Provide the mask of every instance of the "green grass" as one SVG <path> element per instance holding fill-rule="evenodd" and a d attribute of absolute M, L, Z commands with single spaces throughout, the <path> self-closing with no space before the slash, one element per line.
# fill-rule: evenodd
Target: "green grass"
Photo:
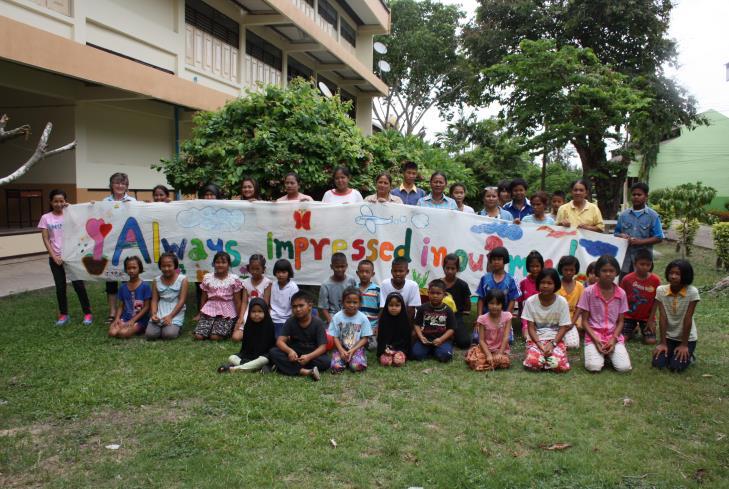
<path fill-rule="evenodd" d="M 583 369 L 580 354 L 571 354 L 572 371 L 566 375 L 527 373 L 521 367 L 520 347 L 511 370 L 485 374 L 468 371 L 459 352 L 454 363 L 410 362 L 403 369 L 381 369 L 370 356 L 370 370 L 362 375 L 325 375 L 320 383 L 277 375 L 217 375 L 215 368 L 238 349 L 232 343 L 193 343 L 186 325 L 183 337 L 170 343 L 107 339 L 102 325 L 86 328 L 77 323 L 60 330 L 52 325 L 55 305 L 51 289 L 0 299 L 0 487 L 314 487 L 452 488 L 461 487 L 608 488 L 727 487 L 729 483 L 728 366 L 727 362 L 729 298 L 705 296 L 698 308 L 699 362 L 680 376 L 650 369 L 650 348 L 633 342 L 628 345 L 635 371 L 624 376 L 609 370 L 592 376 Z M 714 255 L 697 249 L 694 261 L 698 286 L 706 286 L 722 276 L 712 268 Z M 98 318 L 104 314 L 102 287 L 90 286 Z M 664 244 L 656 268 L 660 275 L 673 250 Z M 541 446 L 568 442 L 570 449 L 549 452 Z M 81 319 L 76 300 L 70 290 L 73 319 Z M 112 442 L 122 445 L 118 451 L 104 448 Z"/>

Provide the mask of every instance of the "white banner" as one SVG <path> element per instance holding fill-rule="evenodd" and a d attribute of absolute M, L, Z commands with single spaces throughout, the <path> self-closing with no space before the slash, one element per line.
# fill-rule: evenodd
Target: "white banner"
<path fill-rule="evenodd" d="M 160 254 L 169 251 L 179 256 L 181 267 L 191 281 L 200 281 L 204 273 L 212 270 L 212 257 L 218 251 L 227 251 L 232 257 L 232 272 L 245 277 L 249 255 L 259 253 L 266 257 L 268 275 L 272 275 L 273 262 L 281 257 L 290 260 L 295 270 L 294 281 L 300 284 L 320 285 L 330 274 L 330 256 L 337 251 L 345 253 L 349 261 L 348 273 L 354 276 L 358 261 L 368 259 L 375 263 L 375 281 L 379 283 L 390 275 L 391 262 L 396 255 L 410 259 L 410 277 L 422 287 L 430 280 L 443 276 L 442 263 L 446 253 L 456 253 L 461 259 L 461 276 L 474 290 L 486 269 L 488 251 L 497 246 L 505 246 L 511 255 L 507 269 L 518 281 L 526 275 L 525 258 L 530 251 L 537 250 L 543 255 L 547 267 L 555 266 L 561 256 L 570 254 L 579 258 L 582 274 L 587 265 L 603 254 L 612 254 L 622 264 L 628 241 L 609 235 L 554 226 L 516 225 L 476 215 L 453 211 L 389 204 L 359 204 L 284 203 L 194 200 L 169 203 L 126 203 L 102 202 L 69 206 L 65 212 L 63 257 L 71 276 L 78 279 L 126 280 L 123 265 L 124 257 L 138 255 L 144 263 L 143 278 L 148 281 L 160 273 L 156 264 Z"/>

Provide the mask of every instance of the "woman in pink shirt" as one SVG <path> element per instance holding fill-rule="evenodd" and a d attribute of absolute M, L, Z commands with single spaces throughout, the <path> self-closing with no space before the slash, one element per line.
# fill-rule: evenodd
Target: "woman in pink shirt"
<path fill-rule="evenodd" d="M 585 341 L 584 364 L 587 370 L 593 372 L 600 372 L 604 365 L 605 357 L 609 356 L 615 370 L 619 372 L 627 372 L 632 369 L 629 356 L 624 344 L 624 339 L 622 335 L 624 313 L 629 310 L 626 293 L 613 282 L 620 271 L 620 265 L 614 257 L 609 255 L 603 255 L 596 262 L 595 271 L 599 281 L 585 289 L 578 303 L 577 307 L 580 312 L 585 331 Z"/>

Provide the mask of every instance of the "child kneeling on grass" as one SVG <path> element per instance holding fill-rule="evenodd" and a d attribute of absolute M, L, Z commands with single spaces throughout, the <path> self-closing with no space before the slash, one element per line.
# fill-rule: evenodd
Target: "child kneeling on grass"
<path fill-rule="evenodd" d="M 453 353 L 453 344 L 452 340 L 455 330 L 455 316 L 451 308 L 443 302 L 445 295 L 446 286 L 444 282 L 438 279 L 430 282 L 428 290 L 429 302 L 421 306 L 418 310 L 414 322 L 417 339 L 413 345 L 411 352 L 413 360 L 422 360 L 432 355 L 442 362 L 451 361 Z"/>
<path fill-rule="evenodd" d="M 269 307 L 263 298 L 255 297 L 249 301 L 246 321 L 242 329 L 241 348 L 239 353 L 228 358 L 228 363 L 218 368 L 218 373 L 229 372 L 256 372 L 267 368 L 269 361 L 269 352 L 275 345 L 274 325 L 269 312 Z"/>
<path fill-rule="evenodd" d="M 669 285 L 658 286 L 656 300 L 660 314 L 660 341 L 653 354 L 653 366 L 659 368 L 666 368 L 675 372 L 683 372 L 692 362 L 697 341 L 697 332 L 694 317 L 695 308 L 700 300 L 699 292 L 692 284 L 694 272 L 688 260 L 673 260 L 666 268 L 665 275 Z"/>
<path fill-rule="evenodd" d="M 196 317 L 197 325 L 194 330 L 194 336 L 196 340 L 221 340 L 229 337 L 236 326 L 242 325 L 242 318 L 238 317 L 241 307 L 241 291 L 243 287 L 242 281 L 237 275 L 230 273 L 231 257 L 227 252 L 217 252 L 213 257 L 214 272 L 205 274 L 200 288 L 202 292 L 200 311 Z"/>
<path fill-rule="evenodd" d="M 478 329 L 479 344 L 472 347 L 466 354 L 465 360 L 471 370 L 482 371 L 506 368 L 510 368 L 510 361 L 509 334 L 511 330 L 512 313 L 503 310 L 506 299 L 504 292 L 498 289 L 490 289 L 483 298 L 489 312 L 478 317 L 476 322 Z"/>
<path fill-rule="evenodd" d="M 291 308 L 293 317 L 289 318 L 283 326 L 281 334 L 277 339 L 276 346 L 270 350 L 269 357 L 279 372 L 285 375 L 310 377 L 315 381 L 320 380 L 320 371 L 326 371 L 330 365 L 330 359 L 326 352 L 327 343 L 326 328 L 321 320 L 312 316 L 313 299 L 306 293 L 298 290 L 291 298 Z"/>
<path fill-rule="evenodd" d="M 558 272 L 552 268 L 545 268 L 536 276 L 536 286 L 538 290 L 538 294 L 531 297 L 524 303 L 522 318 L 527 321 L 529 339 L 527 343 L 526 356 L 523 364 L 527 369 L 535 371 L 550 370 L 560 373 L 564 373 L 570 370 L 566 347 L 563 340 L 568 331 L 573 327 L 568 304 L 565 298 L 557 294 L 557 290 L 561 287 L 561 282 Z"/>
<path fill-rule="evenodd" d="M 364 371 L 367 367 L 367 361 L 365 348 L 372 333 L 370 321 L 365 314 L 359 311 L 361 299 L 361 293 L 357 287 L 349 287 L 342 292 L 342 309 L 333 316 L 329 326 L 328 333 L 333 339 L 335 346 L 332 356 L 330 369 L 334 374 L 343 372 L 348 367 L 355 372 Z"/>
<path fill-rule="evenodd" d="M 108 335 L 112 337 L 127 338 L 144 333 L 149 319 L 150 304 L 152 292 L 148 284 L 142 281 L 140 276 L 143 271 L 143 265 L 141 259 L 136 256 L 129 256 L 124 261 L 124 269 L 130 280 L 122 284 L 118 293 L 119 302 L 116 308 L 116 315 L 108 330 Z"/>
<path fill-rule="evenodd" d="M 166 340 L 178 338 L 184 322 L 188 285 L 188 281 L 184 274 L 180 273 L 178 257 L 174 253 L 166 252 L 161 255 L 158 261 L 158 266 L 162 273 L 154 280 L 152 289 L 151 316 L 145 332 L 146 339 L 151 340 L 161 339 Z"/>
<path fill-rule="evenodd" d="M 412 340 L 412 327 L 405 300 L 399 292 L 392 292 L 386 298 L 379 318 L 377 340 L 377 354 L 381 365 L 398 367 L 405 364 Z"/>

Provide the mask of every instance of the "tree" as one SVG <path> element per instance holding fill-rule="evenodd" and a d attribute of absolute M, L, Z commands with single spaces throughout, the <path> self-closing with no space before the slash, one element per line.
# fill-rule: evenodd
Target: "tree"
<path fill-rule="evenodd" d="M 387 46 L 388 52 L 382 58 L 390 64 L 391 72 L 380 74 L 390 88 L 389 95 L 378 100 L 374 107 L 374 116 L 383 128 L 395 128 L 406 134 L 412 134 L 416 132 L 426 112 L 433 107 L 438 107 L 444 114 L 460 95 L 460 89 L 463 83 L 456 68 L 461 64 L 459 52 L 458 24 L 465 14 L 456 6 L 442 4 L 432 0 L 395 0 L 390 3 L 391 13 L 391 32 L 389 36 L 382 36 L 375 39 Z"/>

